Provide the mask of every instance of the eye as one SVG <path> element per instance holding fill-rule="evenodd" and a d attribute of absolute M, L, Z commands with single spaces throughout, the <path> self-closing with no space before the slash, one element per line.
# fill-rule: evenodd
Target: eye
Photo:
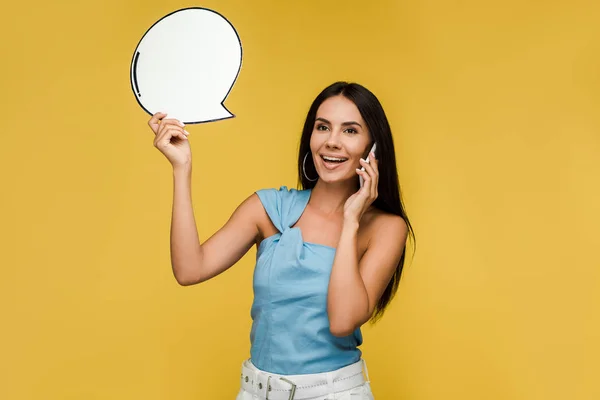
<path fill-rule="evenodd" d="M 345 132 L 348 132 L 354 134 L 358 133 L 357 130 L 356 130 L 353 128 L 349 128 L 345 130 L 347 131 Z"/>
<path fill-rule="evenodd" d="M 320 124 L 318 125 L 317 125 L 316 129 L 319 130 L 324 131 L 322 130 L 326 130 L 329 128 L 326 125 Z"/>

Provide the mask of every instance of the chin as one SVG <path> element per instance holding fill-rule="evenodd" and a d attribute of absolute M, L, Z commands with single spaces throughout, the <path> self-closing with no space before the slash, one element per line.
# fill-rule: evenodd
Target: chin
<path fill-rule="evenodd" d="M 323 182 L 329 184 L 335 184 L 346 183 L 352 179 L 346 176 L 342 176 L 337 174 L 326 173 L 324 174 L 319 176 L 319 179 Z"/>

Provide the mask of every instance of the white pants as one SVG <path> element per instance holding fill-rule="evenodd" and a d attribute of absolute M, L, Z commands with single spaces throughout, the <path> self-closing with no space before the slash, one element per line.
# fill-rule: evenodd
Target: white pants
<path fill-rule="evenodd" d="M 299 375 L 281 375 L 269 373 L 258 369 L 249 360 L 245 360 L 242 366 L 241 388 L 235 400 L 374 400 L 369 381 L 368 372 L 365 361 L 361 360 L 356 363 L 331 372 Z"/>

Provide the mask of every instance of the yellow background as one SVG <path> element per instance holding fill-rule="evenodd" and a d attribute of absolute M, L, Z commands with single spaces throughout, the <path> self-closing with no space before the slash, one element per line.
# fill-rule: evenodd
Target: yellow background
<path fill-rule="evenodd" d="M 597 1 L 444 0 L 396 1 L 129 1 L 105 0 L 98 2 L 14 2 L 4 5 L 0 28 L 2 116 L 0 155 L 1 182 L 0 399 L 233 399 L 238 391 L 240 363 L 248 356 L 254 249 L 232 269 L 204 285 L 180 288 L 171 275 L 168 247 L 172 185 L 170 165 L 153 146 L 146 115 L 136 102 L 129 83 L 129 61 L 142 34 L 158 19 L 176 9 L 192 6 L 210 7 L 226 16 L 240 33 L 244 55 L 241 73 L 225 104 L 237 118 L 189 128 L 194 159 L 193 200 L 202 240 L 219 228 L 243 198 L 260 188 L 296 185 L 296 153 L 302 123 L 311 100 L 322 88 L 338 79 L 360 81 L 379 96 L 392 123 L 406 207 L 417 232 L 417 251 L 412 262 L 410 253 L 399 293 L 379 325 L 364 327 L 364 349 L 376 399 L 453 400 L 600 399 L 600 231 L 600 6 Z"/>

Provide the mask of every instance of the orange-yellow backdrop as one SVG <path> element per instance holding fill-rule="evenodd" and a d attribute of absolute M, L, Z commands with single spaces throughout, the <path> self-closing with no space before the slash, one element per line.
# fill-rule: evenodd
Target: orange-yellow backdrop
<path fill-rule="evenodd" d="M 159 18 L 181 7 L 202 6 L 222 12 L 240 32 L 244 54 L 241 74 L 226 103 L 237 118 L 189 128 L 194 157 L 193 197 L 201 238 L 205 239 L 224 223 L 239 202 L 258 188 L 296 185 L 296 153 L 300 129 L 307 107 L 319 90 L 338 79 L 359 81 L 378 94 L 392 122 L 406 206 L 418 233 L 417 252 L 407 267 L 398 296 L 380 324 L 364 327 L 365 351 L 376 399 L 463 400 L 600 399 L 600 233 L 600 23 L 600 5 L 595 1 L 464 0 L 376 1 L 157 1 L 45 2 L 5 4 L 0 30 L 2 109 L 0 225 L 2 238 L 0 293 L 2 326 L 0 342 L 0 399 L 233 399 L 238 389 L 240 362 L 248 356 L 253 250 L 232 269 L 204 285 L 182 288 L 171 277 L 168 246 L 172 184 L 170 165 L 153 146 L 146 115 L 137 104 L 129 85 L 129 64 L 135 46 L 147 28 Z"/>

